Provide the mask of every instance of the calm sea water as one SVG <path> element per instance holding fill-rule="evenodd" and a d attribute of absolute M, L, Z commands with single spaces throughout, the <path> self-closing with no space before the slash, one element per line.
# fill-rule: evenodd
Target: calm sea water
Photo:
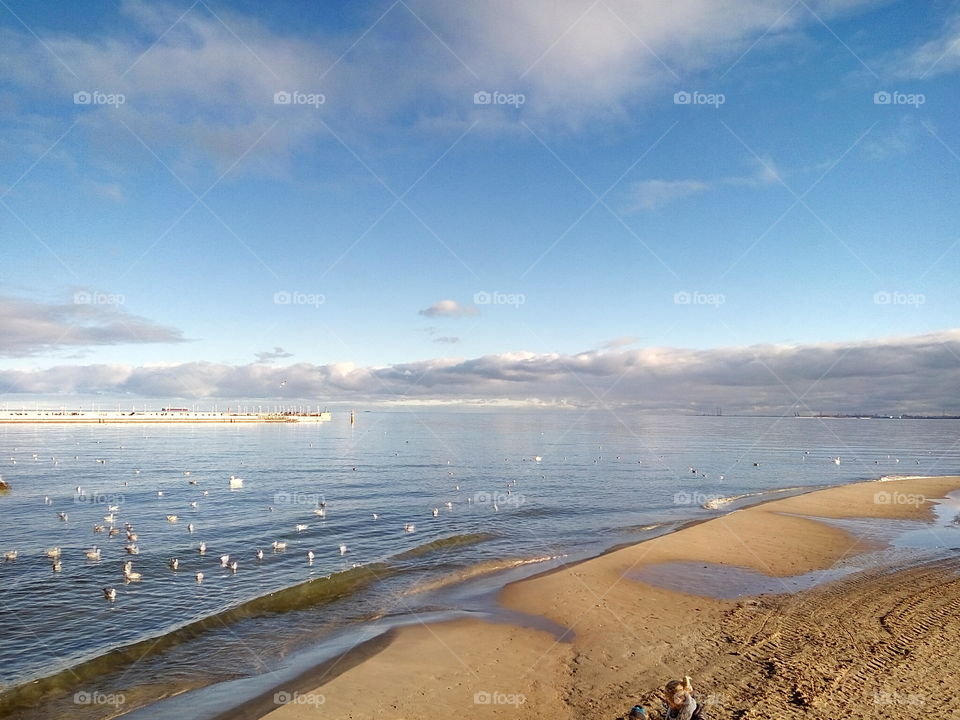
<path fill-rule="evenodd" d="M 413 590 L 479 565 L 590 552 L 642 536 L 647 525 L 677 523 L 718 512 L 700 506 L 716 499 L 785 488 L 830 485 L 896 474 L 955 474 L 960 472 L 960 421 L 656 417 L 624 412 L 537 411 L 455 412 L 361 412 L 352 428 L 343 412 L 324 425 L 0 426 L 0 474 L 14 489 L 0 496 L 0 551 L 18 551 L 18 559 L 0 563 L 0 689 L 11 699 L 30 681 L 57 675 L 51 689 L 105 688 L 124 693 L 126 702 L 271 669 L 291 652 L 351 625 L 423 609 L 428 597 Z M 72 717 L 106 717 L 117 708 L 84 704 L 70 708 Z M 119 536 L 94 533 L 113 505 Z M 140 554 L 128 555 L 124 523 L 132 524 Z M 121 565 L 128 559 L 143 580 L 125 584 Z M 61 548 L 61 569 L 55 572 L 46 550 Z M 239 563 L 236 572 L 221 566 L 221 554 Z M 86 549 L 101 547 L 100 561 L 85 559 Z M 243 477 L 243 488 L 230 490 L 229 476 Z M 115 602 L 104 599 L 104 587 L 116 588 Z M 326 503 L 326 518 L 313 513 L 319 502 Z M 178 572 L 167 567 L 174 556 L 181 560 Z M 280 553 L 270 548 L 273 541 L 288 543 Z"/>

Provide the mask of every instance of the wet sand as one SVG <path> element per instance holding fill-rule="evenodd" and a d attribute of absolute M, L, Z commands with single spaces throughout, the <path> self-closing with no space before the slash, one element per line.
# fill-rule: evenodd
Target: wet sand
<path fill-rule="evenodd" d="M 310 718 L 619 718 L 636 702 L 658 710 L 654 689 L 668 679 L 692 674 L 701 698 L 718 718 L 917 717 L 933 708 L 947 718 L 960 707 L 955 691 L 960 685 L 960 550 L 933 560 L 889 563 L 846 574 L 825 575 L 798 592 L 796 577 L 839 568 L 849 559 L 882 549 L 886 543 L 830 525 L 829 518 L 933 521 L 933 500 L 960 487 L 960 477 L 861 483 L 770 501 L 507 586 L 499 598 L 507 608 L 544 617 L 570 630 L 564 639 L 536 629 L 468 620 L 402 628 L 370 655 L 345 670 L 334 662 L 295 685 L 261 699 L 257 712 L 271 720 Z M 687 573 L 683 587 L 664 587 L 651 572 L 670 565 L 717 574 L 729 569 L 731 582 L 740 578 L 748 591 L 768 594 L 739 597 Z M 960 529 L 948 528 L 948 541 L 960 546 Z"/>

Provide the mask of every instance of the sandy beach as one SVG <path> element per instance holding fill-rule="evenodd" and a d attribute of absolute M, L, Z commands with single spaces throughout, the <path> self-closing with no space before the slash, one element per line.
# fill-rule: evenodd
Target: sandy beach
<path fill-rule="evenodd" d="M 767 502 L 508 586 L 500 595 L 505 607 L 551 620 L 569 631 L 564 636 L 525 627 L 466 620 L 402 628 L 360 657 L 347 655 L 262 698 L 229 717 L 306 718 L 620 718 L 637 702 L 660 714 L 655 690 L 666 680 L 690 674 L 701 699 L 715 718 L 912 717 L 935 708 L 940 717 L 960 716 L 960 659 L 954 651 L 960 636 L 960 553 L 924 560 L 881 562 L 843 574 L 845 561 L 884 549 L 886 541 L 831 524 L 831 519 L 876 518 L 877 524 L 900 520 L 931 521 L 935 500 L 960 487 L 958 476 L 859 483 Z M 764 589 L 758 594 L 731 596 L 722 589 L 726 586 Z M 816 578 L 821 570 L 820 582 L 795 592 L 797 576 Z M 668 588 L 656 578 L 669 578 L 674 584 Z"/>

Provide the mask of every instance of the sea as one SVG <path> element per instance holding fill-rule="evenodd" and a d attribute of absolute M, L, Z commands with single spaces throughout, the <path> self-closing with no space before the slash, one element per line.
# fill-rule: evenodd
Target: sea
<path fill-rule="evenodd" d="M 184 717 L 176 698 L 191 697 L 191 717 L 212 717 L 247 697 L 400 624 L 470 614 L 498 618 L 495 590 L 505 582 L 645 539 L 753 502 L 822 487 L 892 476 L 960 474 L 960 420 L 694 416 L 658 416 L 628 410 L 534 409 L 461 410 L 396 408 L 336 413 L 327 424 L 0 425 L 0 475 L 10 486 L 0 500 L 0 621 L 0 716 L 31 718 Z M 125 561 L 139 577 L 124 578 Z"/>

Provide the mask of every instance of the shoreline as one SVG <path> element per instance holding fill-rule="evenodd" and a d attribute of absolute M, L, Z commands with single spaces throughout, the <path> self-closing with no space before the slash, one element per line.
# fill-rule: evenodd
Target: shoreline
<path fill-rule="evenodd" d="M 811 490 L 785 498 L 765 499 L 717 517 L 690 521 L 678 529 L 648 540 L 616 546 L 596 556 L 552 568 L 504 586 L 498 595 L 504 608 L 544 617 L 568 629 L 577 637 L 568 649 L 530 629 L 479 620 L 456 620 L 390 631 L 390 640 L 347 670 L 327 678 L 321 665 L 300 676 L 295 691 L 315 700 L 315 704 L 264 705 L 272 693 L 260 695 L 257 716 L 247 703 L 233 710 L 243 716 L 287 720 L 311 717 L 374 717 L 386 706 L 406 717 L 435 717 L 450 713 L 483 716 L 509 710 L 517 718 L 556 713 L 563 718 L 571 708 L 590 705 L 586 696 L 600 684 L 623 685 L 624 666 L 591 667 L 599 656 L 606 663 L 619 656 L 633 659 L 637 651 L 622 652 L 624 643 L 611 642 L 604 620 L 584 615 L 607 613 L 607 624 L 638 639 L 630 614 L 636 593 L 642 592 L 645 606 L 656 609 L 657 631 L 676 630 L 681 645 L 692 637 L 683 630 L 692 618 L 708 626 L 742 603 L 659 588 L 626 577 L 626 568 L 683 560 L 714 563 L 718 567 L 752 567 L 780 579 L 832 566 L 841 560 L 881 549 L 885 544 L 853 537 L 851 533 L 829 524 L 832 519 L 867 517 L 928 522 L 935 516 L 932 500 L 960 487 L 960 477 L 915 477 L 879 479 Z M 721 525 L 745 527 L 763 519 L 763 533 L 777 526 L 783 534 L 762 550 L 740 551 L 739 557 L 716 556 L 717 537 L 710 534 Z M 923 496 L 923 502 L 913 505 L 874 501 L 872 506 L 863 504 L 870 494 L 899 492 Z M 433 680 L 417 690 L 396 686 L 396 666 Z M 659 676 L 668 677 L 690 669 L 671 662 L 659 662 Z M 596 585 L 607 592 L 592 592 L 589 581 L 603 577 L 609 584 Z M 309 677 L 318 681 L 310 693 L 303 694 Z M 450 692 L 467 682 L 470 692 Z M 583 686 L 585 665 L 590 666 L 587 687 Z M 787 598 L 814 591 L 783 592 Z M 624 697 L 620 713 L 634 704 Z M 289 693 L 290 684 L 272 690 Z M 824 584 L 827 588 L 845 582 L 838 580 Z M 543 681 L 553 675 L 555 683 Z"/>

